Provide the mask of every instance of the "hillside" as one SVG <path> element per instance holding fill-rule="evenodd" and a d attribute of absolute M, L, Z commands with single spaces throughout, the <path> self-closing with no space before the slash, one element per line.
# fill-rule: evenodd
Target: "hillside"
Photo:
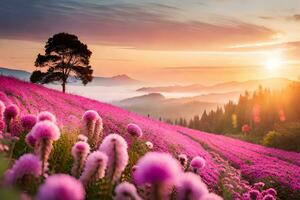
<path fill-rule="evenodd" d="M 175 153 L 184 153 L 191 157 L 199 155 L 205 158 L 206 162 L 206 166 L 202 169 L 201 174 L 202 179 L 208 185 L 210 190 L 220 193 L 225 191 L 220 189 L 220 184 L 229 179 L 233 182 L 240 181 L 246 184 L 246 180 L 252 184 L 259 181 L 264 181 L 270 187 L 276 188 L 279 195 L 280 199 L 296 199 L 300 197 L 300 154 L 286 151 L 269 148 L 218 135 L 197 131 L 181 127 L 169 125 L 149 118 L 140 116 L 136 114 L 105 103 L 74 95 L 66 94 L 37 85 L 24 82 L 11 78 L 0 76 L 0 100 L 7 104 L 14 103 L 18 105 L 21 109 L 21 114 L 28 113 L 36 114 L 41 111 L 46 110 L 52 112 L 57 116 L 59 123 L 62 128 L 78 127 L 83 112 L 90 109 L 96 110 L 103 117 L 104 129 L 105 134 L 114 132 L 122 134 L 127 139 L 126 129 L 126 125 L 131 122 L 138 124 L 144 131 L 144 139 L 151 141 L 154 145 L 154 150 Z M 237 174 L 233 177 L 229 175 L 233 173 Z M 225 184 L 221 187 L 227 187 Z"/>

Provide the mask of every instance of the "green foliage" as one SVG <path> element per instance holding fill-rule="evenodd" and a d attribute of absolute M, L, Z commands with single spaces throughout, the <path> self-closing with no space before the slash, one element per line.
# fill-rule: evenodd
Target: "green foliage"
<path fill-rule="evenodd" d="M 21 155 L 32 152 L 33 150 L 29 147 L 28 146 L 25 141 L 25 138 L 27 133 L 26 131 L 22 131 L 19 136 L 19 140 L 16 141 L 14 145 L 13 151 L 13 155 L 12 158 L 16 159 L 20 157 Z"/>
<path fill-rule="evenodd" d="M 61 173 L 69 173 L 72 167 L 73 161 L 73 159 L 71 155 L 71 150 L 76 141 L 78 133 L 75 131 L 73 132 L 63 132 L 61 135 L 60 139 L 53 144 L 53 148 L 51 152 L 49 162 L 50 168 L 50 172 Z"/>
<path fill-rule="evenodd" d="M 289 123 L 279 126 L 277 126 L 275 131 L 269 131 L 263 140 L 263 144 L 270 147 L 282 148 L 280 149 L 295 151 L 300 152 L 300 123 Z"/>

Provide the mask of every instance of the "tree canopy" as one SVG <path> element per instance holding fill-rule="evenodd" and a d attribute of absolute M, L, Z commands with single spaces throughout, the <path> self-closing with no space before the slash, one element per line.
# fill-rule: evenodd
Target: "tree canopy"
<path fill-rule="evenodd" d="M 69 77 L 73 77 L 79 80 L 85 85 L 93 80 L 93 71 L 89 63 L 92 52 L 88 49 L 87 45 L 82 43 L 77 36 L 72 34 L 66 33 L 58 33 L 49 38 L 45 46 L 45 55 L 38 54 L 35 63 L 35 67 L 42 70 L 35 70 L 32 74 L 30 78 L 31 82 L 44 84 L 54 82 L 61 82 L 63 92 L 65 92 L 65 87 Z"/>

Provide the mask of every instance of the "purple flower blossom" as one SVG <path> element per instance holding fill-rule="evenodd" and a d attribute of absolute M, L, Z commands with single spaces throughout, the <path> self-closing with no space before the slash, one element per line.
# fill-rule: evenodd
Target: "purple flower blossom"
<path fill-rule="evenodd" d="M 131 123 L 127 125 L 127 132 L 131 135 L 137 137 L 142 137 L 143 133 L 140 127 L 136 124 Z"/>
<path fill-rule="evenodd" d="M 72 175 L 76 177 L 79 177 L 84 165 L 85 160 L 87 156 L 90 151 L 90 147 L 88 143 L 80 141 L 76 143 L 75 144 L 72 148 L 71 153 L 74 159 L 74 163 L 72 169 Z"/>
<path fill-rule="evenodd" d="M 8 185 L 12 185 L 16 183 L 17 181 L 21 179 L 26 175 L 30 175 L 36 178 L 38 178 L 41 174 L 41 168 L 42 170 L 41 162 L 38 157 L 32 154 L 24 154 L 17 160 L 13 166 L 6 174 L 5 181 Z"/>
<path fill-rule="evenodd" d="M 40 188 L 37 195 L 36 200 L 84 200 L 85 196 L 85 191 L 83 186 L 80 181 L 76 180 L 75 178 L 65 174 L 57 174 L 51 176 L 47 178 L 45 182 Z"/>
<path fill-rule="evenodd" d="M 36 123 L 37 121 L 37 117 L 34 115 L 29 114 L 27 115 L 26 115 L 22 117 L 21 118 L 21 124 L 23 128 L 27 130 L 31 130 Z"/>
<path fill-rule="evenodd" d="M 189 173 L 185 173 L 180 176 L 178 186 L 177 184 L 178 200 L 186 200 L 184 199 L 194 200 L 203 199 L 201 198 L 208 194 L 208 190 L 206 185 L 204 184 L 199 176 L 195 174 L 188 172 Z"/>
<path fill-rule="evenodd" d="M 105 153 L 108 157 L 108 165 L 107 174 L 111 179 L 115 181 L 119 179 L 128 162 L 128 154 L 127 150 L 128 146 L 127 143 L 124 138 L 117 134 L 111 134 L 107 136 L 106 136 L 103 141 L 99 148 L 99 150 Z"/>
<path fill-rule="evenodd" d="M 83 116 L 83 134 L 87 136 L 88 138 L 88 142 L 91 146 L 92 148 L 97 147 L 102 134 L 103 126 L 102 119 L 96 111 L 92 110 L 89 110 L 85 112 Z"/>
<path fill-rule="evenodd" d="M 86 161 L 84 170 L 80 178 L 80 181 L 84 184 L 86 185 L 92 179 L 97 181 L 98 180 L 104 177 L 108 159 L 107 155 L 102 152 L 98 151 L 94 151 L 88 156 Z"/>
<path fill-rule="evenodd" d="M 199 172 L 199 170 L 204 168 L 205 167 L 205 163 L 206 163 L 204 159 L 205 158 L 203 158 L 199 156 L 195 156 L 197 157 L 194 157 L 191 161 L 190 165 L 192 169 L 195 173 L 198 172 Z"/>
<path fill-rule="evenodd" d="M 47 120 L 50 121 L 55 124 L 57 123 L 56 117 L 50 112 L 46 111 L 43 111 L 39 113 L 37 117 L 37 121 L 39 122 Z"/>
<path fill-rule="evenodd" d="M 116 194 L 114 198 L 112 199 L 117 200 L 142 200 L 138 194 L 136 189 L 134 185 L 130 183 L 126 182 L 121 182 L 115 189 L 115 194 Z"/>

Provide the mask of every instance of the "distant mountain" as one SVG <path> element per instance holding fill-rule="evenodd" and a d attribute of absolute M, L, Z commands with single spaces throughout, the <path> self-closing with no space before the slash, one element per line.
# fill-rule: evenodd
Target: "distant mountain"
<path fill-rule="evenodd" d="M 32 74 L 28 72 L 23 70 L 10 69 L 8 68 L 0 67 L 0 75 L 3 75 L 17 78 L 24 81 L 29 81 L 31 75 Z"/>
<path fill-rule="evenodd" d="M 92 82 L 88 84 L 90 85 L 95 86 L 111 86 L 130 85 L 134 85 L 143 84 L 140 81 L 133 79 L 128 76 L 124 74 L 123 75 L 119 75 L 110 77 L 99 77 L 95 76 Z M 13 77 L 17 78 L 21 80 L 28 81 L 30 80 L 31 73 L 23 70 L 18 70 L 1 67 L 0 68 L 0 75 L 10 76 Z M 73 77 L 70 77 L 68 80 L 69 84 L 81 84 L 81 82 Z"/>
<path fill-rule="evenodd" d="M 201 93 L 223 93 L 235 91 L 239 91 L 240 92 L 246 90 L 251 91 L 257 89 L 260 85 L 266 88 L 275 89 L 279 89 L 285 87 L 295 81 L 293 81 L 285 78 L 269 78 L 271 79 L 250 80 L 242 82 L 232 81 L 233 82 L 228 82 L 217 84 L 210 86 L 206 86 L 198 84 L 183 86 L 177 85 L 173 86 L 157 87 L 144 87 L 137 90 L 137 91 L 148 92 L 171 92 L 192 93 L 198 92 Z"/>
<path fill-rule="evenodd" d="M 162 94 L 158 93 L 152 93 L 143 95 L 122 100 L 118 102 L 114 102 L 114 105 L 116 105 L 131 111 L 136 112 L 143 115 L 149 115 L 153 117 L 157 118 L 161 117 L 165 119 L 176 119 L 182 117 L 189 119 L 195 115 L 201 115 L 204 110 L 210 110 L 214 109 L 218 106 L 222 105 L 221 103 L 209 102 L 200 101 L 196 99 L 191 98 L 188 100 L 187 98 L 169 99 L 165 98 Z"/>

